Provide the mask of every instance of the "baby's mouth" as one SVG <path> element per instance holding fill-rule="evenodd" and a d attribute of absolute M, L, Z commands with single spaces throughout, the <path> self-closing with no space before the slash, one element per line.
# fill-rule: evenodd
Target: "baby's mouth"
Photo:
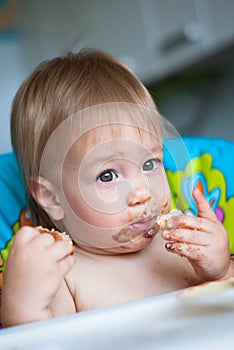
<path fill-rule="evenodd" d="M 156 235 L 157 231 L 158 232 L 159 228 L 158 224 L 156 222 L 156 217 L 154 216 L 147 216 L 149 217 L 144 217 L 131 223 L 124 227 L 119 231 L 113 234 L 112 237 L 114 240 L 120 243 L 128 243 L 138 238 L 143 236 L 146 238 L 151 238 Z"/>
<path fill-rule="evenodd" d="M 139 232 L 146 232 L 154 225 L 155 221 L 155 217 L 145 217 L 132 223 L 129 226 L 132 232 L 137 234 Z"/>

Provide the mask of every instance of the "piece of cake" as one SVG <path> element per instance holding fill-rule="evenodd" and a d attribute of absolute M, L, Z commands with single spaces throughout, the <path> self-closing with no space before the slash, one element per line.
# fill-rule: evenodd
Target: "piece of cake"
<path fill-rule="evenodd" d="M 165 230 L 167 227 L 167 223 L 170 218 L 176 216 L 180 216 L 184 214 L 179 210 L 177 209 L 173 209 L 173 210 L 168 213 L 169 214 L 164 214 L 160 216 L 156 219 L 156 223 L 159 225 L 160 229 L 161 230 Z"/>
<path fill-rule="evenodd" d="M 75 249 L 72 240 L 69 235 L 65 232 L 61 232 L 57 230 L 54 229 L 50 230 L 41 226 L 37 226 L 36 229 L 41 233 L 48 233 L 52 235 L 54 237 L 55 241 L 64 240 L 69 241 L 71 243 L 72 247 L 72 255 L 75 251 Z"/>

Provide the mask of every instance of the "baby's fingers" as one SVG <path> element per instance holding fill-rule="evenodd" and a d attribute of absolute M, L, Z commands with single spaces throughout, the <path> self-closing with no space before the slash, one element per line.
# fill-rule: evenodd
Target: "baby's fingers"
<path fill-rule="evenodd" d="M 63 259 L 67 256 L 73 253 L 73 248 L 72 243 L 73 242 L 60 240 L 56 242 L 51 246 L 49 248 L 51 256 L 56 260 L 59 261 Z"/>
<path fill-rule="evenodd" d="M 22 226 L 17 232 L 14 239 L 15 242 L 20 245 L 23 245 L 30 242 L 31 241 L 36 237 L 39 236 L 39 232 L 34 228 L 29 226 Z"/>
<path fill-rule="evenodd" d="M 204 196 L 199 190 L 200 189 L 196 188 L 193 191 L 193 197 L 196 203 L 198 211 L 198 216 L 212 221 L 215 222 L 218 220 L 214 212 L 210 206 L 208 202 Z"/>
<path fill-rule="evenodd" d="M 76 263 L 76 259 L 74 255 L 67 255 L 64 259 L 60 260 L 59 263 L 60 270 L 63 276 L 65 276 L 71 269 L 75 264 Z"/>
<path fill-rule="evenodd" d="M 205 233 L 214 233 L 218 231 L 223 231 L 223 226 L 219 220 L 216 217 L 211 220 L 203 217 L 198 217 L 190 215 L 184 215 L 184 216 L 172 218 L 168 221 L 168 229 L 172 231 L 172 233 L 174 229 L 174 234 L 176 235 L 177 230 L 180 229 L 185 229 L 193 231 L 199 231 Z M 213 209 L 210 209 L 214 215 L 215 215 L 212 210 Z"/>
<path fill-rule="evenodd" d="M 211 237 L 209 233 L 205 233 L 201 231 L 194 229 L 187 229 L 179 228 L 175 230 L 167 230 L 163 232 L 162 237 L 166 240 L 172 242 L 184 243 L 189 244 L 199 245 L 206 246 L 210 244 L 210 241 Z"/>
<path fill-rule="evenodd" d="M 35 249 L 35 247 L 39 247 L 42 249 L 48 247 L 54 243 L 55 241 L 53 237 L 53 236 L 48 233 L 44 234 L 43 235 L 39 233 L 37 229 L 27 226 L 23 226 L 16 234 L 14 240 L 14 246 L 18 246 L 21 249 L 25 249 L 25 245 L 31 246 L 32 249 Z"/>
<path fill-rule="evenodd" d="M 70 241 L 61 241 L 63 240 L 55 242 L 52 246 L 49 247 L 49 253 L 51 257 L 57 261 L 58 265 L 63 276 L 65 276 L 74 265 L 76 261 L 76 259 L 74 255 L 72 255 L 73 251 L 73 247 Z"/>
<path fill-rule="evenodd" d="M 177 242 L 167 242 L 165 245 L 166 250 L 172 253 L 175 253 L 183 257 L 187 257 L 188 259 L 195 260 L 202 260 L 204 259 L 206 255 L 205 251 L 206 247 L 204 246 L 194 245 L 185 243 Z"/>

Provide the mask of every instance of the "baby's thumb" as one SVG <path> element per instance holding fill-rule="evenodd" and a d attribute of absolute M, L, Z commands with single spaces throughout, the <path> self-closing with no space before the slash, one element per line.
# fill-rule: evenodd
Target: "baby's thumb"
<path fill-rule="evenodd" d="M 197 188 L 195 188 L 192 193 L 194 199 L 196 203 L 198 211 L 198 216 L 213 221 L 217 221 L 217 218 L 214 211 L 213 211 L 208 202 L 201 191 Z"/>

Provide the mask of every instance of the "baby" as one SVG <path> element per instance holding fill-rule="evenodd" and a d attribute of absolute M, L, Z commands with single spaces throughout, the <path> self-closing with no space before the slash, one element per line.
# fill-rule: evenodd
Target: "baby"
<path fill-rule="evenodd" d="M 131 71 L 115 58 L 101 51 L 88 50 L 47 61 L 38 66 L 20 88 L 14 100 L 12 112 L 12 142 L 20 164 L 26 187 L 29 208 L 34 225 L 41 225 L 49 229 L 53 228 L 69 234 L 75 244 L 75 253 L 68 240 L 55 241 L 49 233 L 40 234 L 35 227 L 23 227 L 17 232 L 7 260 L 3 283 L 1 316 L 4 327 L 73 314 L 78 312 L 136 300 L 233 275 L 233 266 L 230 258 L 228 235 L 203 196 L 198 190 L 194 190 L 193 197 L 198 207 L 198 217 L 179 215 L 170 217 L 162 231 L 157 219 L 170 211 L 170 193 L 162 161 L 163 157 L 162 142 L 164 135 L 163 121 L 149 93 Z"/>

